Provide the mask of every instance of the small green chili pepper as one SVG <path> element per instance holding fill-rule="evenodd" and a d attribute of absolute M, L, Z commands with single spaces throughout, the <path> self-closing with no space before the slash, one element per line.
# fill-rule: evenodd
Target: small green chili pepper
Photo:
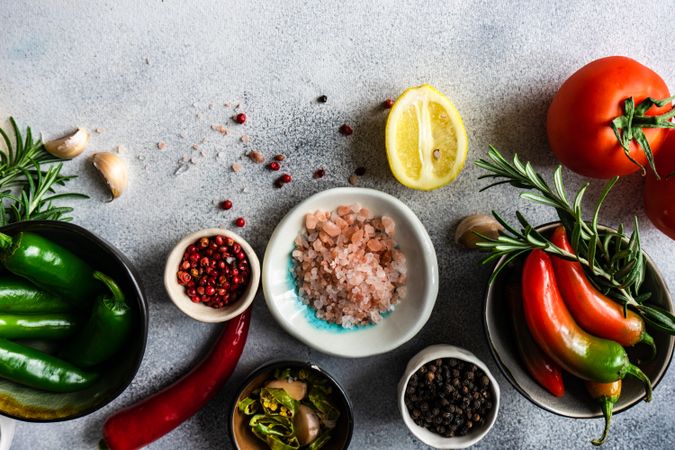
<path fill-rule="evenodd" d="M 47 391 L 63 393 L 79 391 L 92 385 L 97 378 L 97 374 L 83 371 L 69 363 L 39 351 L 4 339 L 0 339 L 0 376 L 20 384 Z"/>
<path fill-rule="evenodd" d="M 23 278 L 6 275 L 0 277 L 0 312 L 9 313 L 52 313 L 67 312 L 73 310 L 73 304 L 67 300 L 60 296 L 50 293 L 38 288 Z"/>
<path fill-rule="evenodd" d="M 105 284 L 109 290 L 110 294 L 101 295 L 96 299 L 91 316 L 81 332 L 76 335 L 63 350 L 62 357 L 81 367 L 89 367 L 94 366 L 105 361 L 115 354 L 122 346 L 130 333 L 133 323 L 132 312 L 127 304 L 123 293 L 117 284 L 109 277 L 99 272 L 94 272 L 93 278 Z"/>
<path fill-rule="evenodd" d="M 37 286 L 49 292 L 61 295 L 76 302 L 81 303 L 94 297 L 98 291 L 99 286 L 93 278 L 93 271 L 90 266 L 79 257 L 63 247 L 39 235 L 28 232 L 21 232 L 13 237 L 0 233 L 0 261 L 9 271 L 30 281 Z"/>
<path fill-rule="evenodd" d="M 54 314 L 26 315 L 4 314 L 0 314 L 0 337 L 11 339 L 61 339 L 70 336 L 77 329 L 78 322 L 74 316 L 67 314 L 58 313 Z"/>

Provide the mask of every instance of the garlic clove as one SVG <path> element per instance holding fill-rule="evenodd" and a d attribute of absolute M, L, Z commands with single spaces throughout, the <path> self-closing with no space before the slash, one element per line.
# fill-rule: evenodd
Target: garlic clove
<path fill-rule="evenodd" d="M 73 132 L 60 138 L 48 141 L 44 145 L 47 151 L 54 156 L 64 159 L 71 159 L 76 157 L 84 151 L 88 143 L 90 134 L 86 128 L 78 128 Z"/>
<path fill-rule="evenodd" d="M 474 214 L 465 217 L 461 220 L 456 229 L 455 236 L 455 242 L 471 249 L 478 248 L 477 244 L 482 239 L 474 233 L 477 233 L 495 239 L 498 237 L 500 232 L 504 229 L 502 225 L 497 222 L 493 217 L 481 214 Z"/>
<path fill-rule="evenodd" d="M 297 438 L 300 445 L 301 446 L 307 445 L 314 441 L 318 436 L 320 432 L 320 421 L 315 411 L 310 407 L 301 404 L 298 408 L 297 412 L 294 418 L 294 424 Z"/>
<path fill-rule="evenodd" d="M 109 152 L 99 152 L 92 155 L 92 163 L 105 179 L 111 192 L 113 200 L 119 197 L 127 187 L 128 183 L 128 171 L 126 163 L 116 154 Z"/>
<path fill-rule="evenodd" d="M 266 385 L 266 387 L 271 388 L 276 388 L 283 389 L 289 396 L 295 400 L 299 401 L 305 398 L 307 394 L 307 384 L 301 381 L 296 380 L 292 381 L 284 380 L 273 380 Z"/>

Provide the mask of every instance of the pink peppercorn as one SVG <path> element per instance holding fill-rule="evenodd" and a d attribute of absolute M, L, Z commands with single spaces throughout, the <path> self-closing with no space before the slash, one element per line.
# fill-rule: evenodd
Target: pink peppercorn
<path fill-rule="evenodd" d="M 221 208 L 224 210 L 228 210 L 232 208 L 233 204 L 231 200 L 227 199 L 229 200 L 224 200 L 221 204 Z"/>
<path fill-rule="evenodd" d="M 392 108 L 394 104 L 394 100 L 390 98 L 387 98 L 383 103 L 383 107 L 387 109 L 388 109 Z"/>
<path fill-rule="evenodd" d="M 278 162 L 274 161 L 269 163 L 268 168 L 273 171 L 277 171 L 280 169 L 280 165 Z"/>
<path fill-rule="evenodd" d="M 246 114 L 244 113 L 238 113 L 234 118 L 235 122 L 240 123 L 238 124 L 243 124 L 246 122 L 247 118 Z"/>
<path fill-rule="evenodd" d="M 235 220 L 235 224 L 236 226 L 241 228 L 245 226 L 246 223 L 244 218 L 242 217 L 240 217 Z"/>
<path fill-rule="evenodd" d="M 349 125 L 345 123 L 346 124 L 342 124 L 339 129 L 339 132 L 344 135 L 347 136 L 351 135 L 353 132 L 353 128 Z"/>

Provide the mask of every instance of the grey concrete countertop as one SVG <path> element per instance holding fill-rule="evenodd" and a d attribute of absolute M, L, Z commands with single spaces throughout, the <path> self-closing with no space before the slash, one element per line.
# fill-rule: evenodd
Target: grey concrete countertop
<path fill-rule="evenodd" d="M 396 384 L 409 358 L 428 344 L 449 343 L 468 348 L 487 363 L 502 386 L 502 405 L 495 428 L 476 448 L 590 448 L 589 439 L 601 433 L 602 420 L 570 420 L 540 410 L 517 393 L 500 373 L 488 349 L 481 323 L 482 301 L 489 270 L 477 264 L 482 255 L 457 249 L 451 237 L 456 222 L 466 214 L 497 209 L 510 217 L 520 208 L 536 223 L 552 220 L 552 212 L 519 200 L 511 187 L 479 193 L 478 169 L 472 165 L 492 143 L 508 153 L 517 152 L 549 176 L 556 162 L 547 146 L 544 126 L 546 108 L 559 84 L 576 69 L 598 57 L 616 54 L 628 55 L 650 66 L 675 88 L 675 52 L 665 33 L 675 22 L 675 6 L 672 1 L 619 3 L 615 2 L 350 1 L 328 2 L 138 1 L 120 0 L 104 2 L 3 1 L 0 10 L 0 117 L 4 124 L 10 114 L 51 138 L 77 125 L 94 129 L 90 150 L 112 150 L 121 145 L 132 170 L 129 189 L 119 200 L 106 204 L 106 193 L 84 157 L 67 163 L 66 172 L 80 175 L 73 187 L 92 196 L 76 203 L 75 221 L 119 247 L 141 271 L 148 295 L 150 318 L 147 353 L 134 382 L 116 401 L 90 416 L 69 422 L 49 424 L 19 423 L 13 449 L 94 449 L 106 416 L 165 385 L 189 368 L 217 329 L 185 317 L 166 297 L 161 279 L 167 251 L 186 233 L 210 226 L 230 226 L 237 215 L 248 219 L 242 232 L 261 257 L 275 224 L 295 204 L 313 193 L 347 184 L 348 175 L 359 165 L 368 168 L 359 185 L 389 192 L 408 204 L 429 230 L 438 255 L 441 278 L 440 293 L 430 321 L 414 339 L 389 354 L 357 360 L 335 358 L 315 352 L 286 334 L 268 313 L 261 291 L 256 299 L 250 337 L 235 375 L 209 405 L 150 449 L 229 448 L 226 419 L 233 389 L 251 369 L 274 357 L 311 359 L 335 375 L 348 391 L 355 408 L 354 449 L 409 449 L 425 447 L 407 431 L 396 408 Z M 399 185 L 389 173 L 384 151 L 384 98 L 395 97 L 407 87 L 428 82 L 452 98 L 464 118 L 471 145 L 466 168 L 454 184 L 432 192 L 416 192 Z M 655 391 L 653 404 L 640 404 L 615 418 L 607 448 L 673 448 L 675 444 L 675 370 L 671 370 Z M 653 257 L 675 290 L 675 243 L 658 232 L 643 214 L 640 176 L 623 178 L 609 201 L 602 220 L 610 225 L 640 217 L 645 250 Z M 274 175 L 242 156 L 253 148 L 269 156 L 282 152 L 295 181 L 281 189 L 273 188 Z M 230 120 L 237 104 L 249 117 L 244 127 Z M 344 121 L 354 125 L 354 135 L 345 138 L 336 131 Z M 215 203 L 230 197 L 235 208 L 225 213 Z M 312 172 L 324 166 L 325 178 L 312 180 Z M 568 173 L 569 185 L 578 186 L 583 178 Z M 210 128 L 222 124 L 230 131 L 226 136 Z M 240 162 L 243 172 L 232 173 L 230 164 Z M 322 93 L 329 98 L 324 105 L 315 100 Z M 182 173 L 183 158 L 193 160 Z"/>

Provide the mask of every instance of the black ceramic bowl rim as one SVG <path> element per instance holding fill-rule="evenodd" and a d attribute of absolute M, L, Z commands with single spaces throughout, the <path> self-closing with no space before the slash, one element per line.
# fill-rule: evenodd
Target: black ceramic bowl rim
<path fill-rule="evenodd" d="M 238 399 L 242 392 L 256 377 L 265 372 L 273 370 L 277 368 L 285 368 L 289 366 L 302 367 L 307 367 L 318 372 L 332 382 L 337 388 L 347 406 L 347 423 L 346 448 L 348 448 L 352 438 L 354 425 L 353 414 L 353 406 L 345 390 L 332 375 L 316 364 L 310 361 L 292 360 L 276 360 L 259 366 L 251 372 L 241 384 L 236 391 L 230 411 L 228 424 L 230 440 L 235 448 L 239 448 L 234 435 L 233 426 L 234 414 L 237 407 Z"/>
<path fill-rule="evenodd" d="M 113 390 L 105 401 L 91 406 L 69 416 L 46 419 L 24 418 L 0 411 L 1 415 L 25 422 L 44 423 L 68 421 L 86 416 L 102 408 L 117 398 L 131 383 L 135 377 L 143 359 L 145 352 L 148 330 L 148 315 L 147 302 L 142 284 L 139 276 L 132 264 L 123 254 L 106 241 L 83 227 L 68 222 L 46 221 L 32 221 L 9 224 L 0 228 L 1 233 L 7 232 L 12 233 L 29 229 L 39 232 L 40 229 L 57 229 L 75 233 L 93 242 L 113 255 L 123 270 L 128 275 L 138 300 L 140 321 L 143 328 L 141 332 L 142 338 L 138 354 L 139 356 L 128 373 L 127 378 L 117 389 Z"/>
<path fill-rule="evenodd" d="M 487 291 L 483 303 L 483 327 L 490 349 L 492 355 L 502 373 L 512 386 L 524 397 L 536 406 L 559 416 L 580 419 L 589 419 L 603 417 L 601 412 L 591 415 L 576 415 L 572 413 L 566 414 L 560 411 L 555 410 L 548 406 L 536 400 L 524 389 L 519 385 L 498 353 L 493 344 L 493 339 L 489 332 L 488 325 L 487 304 L 489 299 L 494 297 L 494 285 L 488 285 Z M 655 279 L 664 289 L 664 294 L 668 301 L 672 312 L 672 300 L 666 284 L 658 268 L 652 259 L 647 253 L 643 251 L 647 264 L 648 270 L 652 271 Z M 672 361 L 674 349 L 673 339 L 671 337 L 668 349 L 668 356 L 652 383 L 652 388 L 656 388 L 665 375 Z M 633 407 L 642 401 L 642 398 L 638 398 L 621 407 L 613 410 L 613 416 Z M 558 221 L 543 224 L 535 228 L 538 231 L 545 231 L 562 223 Z M 495 267 L 503 261 L 508 256 L 504 256 L 497 261 Z M 610 227 L 599 226 L 602 228 L 608 228 Z"/>

